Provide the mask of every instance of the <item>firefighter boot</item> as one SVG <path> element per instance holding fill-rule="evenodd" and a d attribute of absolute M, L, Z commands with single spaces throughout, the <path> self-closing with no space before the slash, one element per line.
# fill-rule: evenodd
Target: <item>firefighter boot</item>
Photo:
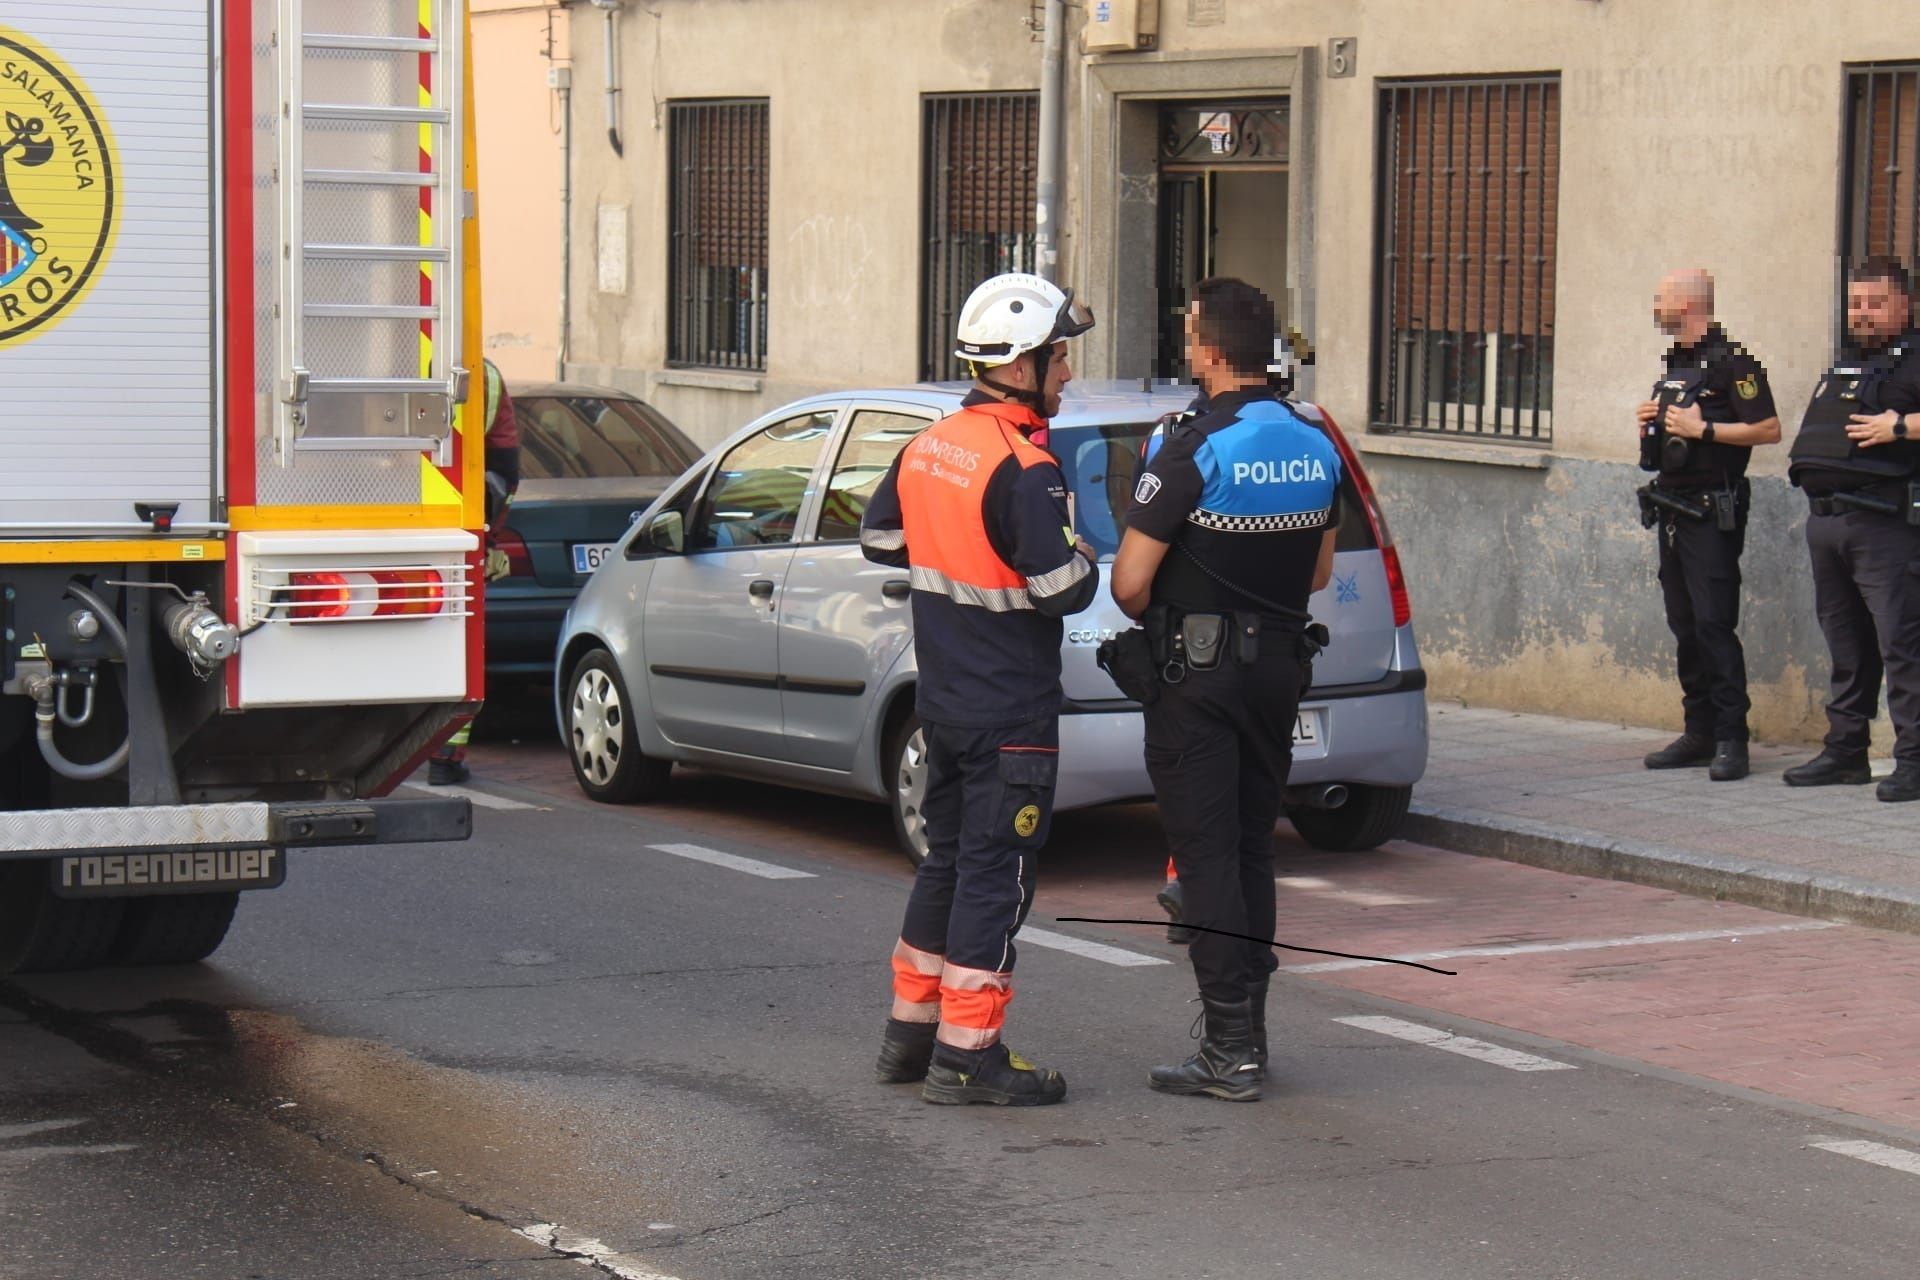
<path fill-rule="evenodd" d="M 1190 1095 L 1205 1095 L 1232 1101 L 1255 1101 L 1261 1096 L 1260 1078 L 1263 1068 L 1253 1040 L 1252 1005 L 1246 1000 L 1230 1003 L 1205 1000 L 1203 1014 L 1205 1031 L 1199 1051 L 1178 1066 L 1155 1067 L 1150 1070 L 1150 1087 L 1165 1092 Z"/>
<path fill-rule="evenodd" d="M 889 1084 L 919 1082 L 925 1078 L 933 1051 L 938 1023 L 914 1023 L 888 1018 L 881 1051 L 876 1066 L 878 1082 Z"/>
<path fill-rule="evenodd" d="M 1015 1106 L 1050 1105 L 1064 1100 L 1066 1089 L 1064 1078 L 1055 1070 L 1036 1068 L 998 1043 L 978 1051 L 964 1051 L 943 1043 L 936 1043 L 921 1095 L 930 1104 L 953 1105 L 976 1103 Z"/>

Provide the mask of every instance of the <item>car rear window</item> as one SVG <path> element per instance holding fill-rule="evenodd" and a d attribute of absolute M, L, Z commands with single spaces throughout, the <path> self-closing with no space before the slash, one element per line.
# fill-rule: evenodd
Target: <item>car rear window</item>
<path fill-rule="evenodd" d="M 1072 500 L 1076 530 L 1103 557 L 1116 554 L 1140 461 L 1140 447 L 1153 428 L 1153 423 L 1130 423 L 1052 429 L 1049 444 L 1060 462 Z M 1336 535 L 1336 551 L 1373 549 L 1375 544 L 1351 476 L 1343 476 L 1340 488 L 1339 526 Z"/>
<path fill-rule="evenodd" d="M 592 396 L 517 396 L 513 403 L 521 435 L 521 473 L 527 479 L 552 479 L 680 475 L 697 460 L 700 451 L 663 416 L 642 402 L 624 398 Z"/>

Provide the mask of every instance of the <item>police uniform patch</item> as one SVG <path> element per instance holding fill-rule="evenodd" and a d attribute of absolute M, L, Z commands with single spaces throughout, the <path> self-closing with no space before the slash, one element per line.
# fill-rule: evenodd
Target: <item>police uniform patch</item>
<path fill-rule="evenodd" d="M 1151 473 L 1141 475 L 1134 493 L 1134 500 L 1137 504 L 1144 505 L 1150 503 L 1161 487 L 1162 483 L 1159 477 Z"/>
<path fill-rule="evenodd" d="M 1751 400 L 1757 397 L 1759 390 L 1756 377 L 1749 375 L 1736 381 L 1735 388 L 1741 398 L 1747 400 Z"/>
<path fill-rule="evenodd" d="M 1029 804 L 1021 808 L 1015 816 L 1013 826 L 1017 835 L 1023 839 L 1032 836 L 1039 826 L 1040 812 L 1038 806 Z"/>

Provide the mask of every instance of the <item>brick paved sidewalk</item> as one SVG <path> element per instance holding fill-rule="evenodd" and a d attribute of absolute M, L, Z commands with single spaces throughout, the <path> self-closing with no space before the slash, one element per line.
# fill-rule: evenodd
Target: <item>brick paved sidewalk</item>
<path fill-rule="evenodd" d="M 1920 931 L 1920 804 L 1878 803 L 1872 787 L 1788 788 L 1779 777 L 1786 767 L 1811 757 L 1817 747 L 1753 745 L 1753 776 L 1737 782 L 1712 783 L 1704 769 L 1646 771 L 1640 757 L 1670 740 L 1671 732 L 1479 708 L 1435 698 L 1431 705 L 1431 756 L 1405 835 L 1409 839 L 1597 876 L 1638 881 L 1785 910 Z M 1874 773 L 1884 776 L 1892 763 L 1878 759 Z"/>

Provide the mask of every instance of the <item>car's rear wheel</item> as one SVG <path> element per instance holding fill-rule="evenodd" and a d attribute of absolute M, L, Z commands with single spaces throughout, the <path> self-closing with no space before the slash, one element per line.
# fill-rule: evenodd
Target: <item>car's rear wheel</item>
<path fill-rule="evenodd" d="M 605 650 L 590 651 L 575 665 L 569 678 L 565 729 L 570 759 L 578 784 L 589 797 L 602 803 L 631 803 L 657 800 L 666 790 L 672 762 L 646 757 L 640 750 L 630 711 L 632 703 L 613 656 Z"/>
<path fill-rule="evenodd" d="M 926 737 L 917 715 L 910 711 L 894 728 L 887 741 L 886 762 L 890 804 L 897 842 L 904 853 L 917 866 L 924 862 L 929 852 L 924 809 L 928 775 Z"/>
<path fill-rule="evenodd" d="M 1356 785 L 1349 786 L 1348 800 L 1339 807 L 1331 810 L 1297 806 L 1287 808 L 1287 816 L 1299 834 L 1310 845 L 1321 850 L 1345 852 L 1371 849 L 1396 836 L 1407 814 L 1413 788 Z"/>

